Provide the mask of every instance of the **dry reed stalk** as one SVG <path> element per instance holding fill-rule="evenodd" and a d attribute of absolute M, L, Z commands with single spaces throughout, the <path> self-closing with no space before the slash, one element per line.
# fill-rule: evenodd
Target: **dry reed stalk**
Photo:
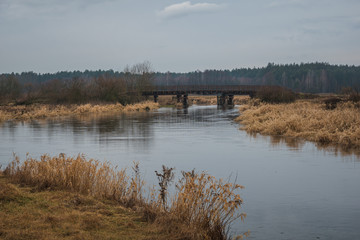
<path fill-rule="evenodd" d="M 60 117 L 72 115 L 80 115 L 94 113 L 114 113 L 125 112 L 144 111 L 148 111 L 153 110 L 159 108 L 159 104 L 149 101 L 145 102 L 129 105 L 124 106 L 118 103 L 116 104 L 94 104 L 72 105 L 50 105 L 42 104 L 38 105 L 22 106 L 2 106 L 0 110 L 0 121 L 13 120 L 25 120 L 38 119 L 52 117 Z"/>
<path fill-rule="evenodd" d="M 146 111 L 153 110 L 159 108 L 159 104 L 151 101 L 148 101 L 144 102 L 131 105 L 126 105 L 124 109 L 125 112 L 142 111 Z"/>
<path fill-rule="evenodd" d="M 167 168 L 167 167 L 163 165 L 162 168 L 162 172 L 158 173 L 159 172 L 155 171 L 156 175 L 158 178 L 160 188 L 159 190 L 160 194 L 159 195 L 159 199 L 162 203 L 161 205 L 163 206 L 164 210 L 167 210 L 167 203 L 168 187 L 172 181 L 174 177 L 174 171 L 173 173 L 174 168 Z"/>
<path fill-rule="evenodd" d="M 324 144 L 337 144 L 344 148 L 360 148 L 360 112 L 359 108 L 355 103 L 349 102 L 339 103 L 336 109 L 332 110 L 327 110 L 325 104 L 306 101 L 296 101 L 298 102 L 287 104 L 279 104 L 275 105 L 269 104 L 245 105 L 240 108 L 241 115 L 237 119 L 244 126 L 241 128 L 251 133 L 259 133 L 267 135 L 277 135 L 289 137 L 297 137 Z"/>
<path fill-rule="evenodd" d="M 11 115 L 5 111 L 0 110 L 0 122 L 3 121 L 4 121 L 11 118 Z"/>
<path fill-rule="evenodd" d="M 216 96 L 189 96 L 189 102 L 193 103 L 191 104 L 202 105 L 215 105 L 217 104 L 217 100 Z"/>
<path fill-rule="evenodd" d="M 124 169 L 117 172 L 113 170 L 108 163 L 101 163 L 94 159 L 86 160 L 84 155 L 79 155 L 75 158 L 65 156 L 65 154 L 61 154 L 53 158 L 47 155 L 42 155 L 40 161 L 27 156 L 26 160 L 20 165 L 19 158 L 15 156 L 14 161 L 6 168 L 5 173 L 9 175 L 14 181 L 31 185 L 36 186 L 40 189 L 52 188 L 62 190 L 68 190 L 79 193 L 86 194 L 99 198 L 112 199 L 125 204 L 131 197 L 128 192 L 129 190 L 128 177 Z"/>
<path fill-rule="evenodd" d="M 240 189 L 244 188 L 243 186 L 222 181 L 222 179 L 218 180 L 211 176 L 203 172 L 201 173 L 195 173 L 194 170 L 191 172 L 182 172 L 183 178 L 177 183 L 177 192 L 172 201 L 169 212 L 176 217 L 187 226 L 196 229 L 197 238 L 220 239 L 228 239 L 228 228 L 232 222 L 238 218 L 244 219 L 247 215 L 243 213 L 237 213 L 243 201 L 239 194 L 235 193 Z"/>

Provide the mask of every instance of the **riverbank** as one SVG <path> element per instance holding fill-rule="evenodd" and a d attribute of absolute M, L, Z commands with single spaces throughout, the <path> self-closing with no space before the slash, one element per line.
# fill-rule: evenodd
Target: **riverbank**
<path fill-rule="evenodd" d="M 258 133 L 266 135 L 272 135 L 279 136 L 300 138 L 318 143 L 322 145 L 337 145 L 345 149 L 355 148 L 360 150 L 360 107 L 359 103 L 354 103 L 349 101 L 338 103 L 336 109 L 328 109 L 323 101 L 317 100 L 298 100 L 294 103 L 282 104 L 275 104 L 255 103 L 252 101 L 240 107 L 240 115 L 236 120 L 242 124 L 242 128 L 250 133 Z"/>
<path fill-rule="evenodd" d="M 15 120 L 27 120 L 59 117 L 76 115 L 93 114 L 131 112 L 150 111 L 159 108 L 159 104 L 151 101 L 142 102 L 134 104 L 124 105 L 118 103 L 116 104 L 73 104 L 65 105 L 35 104 L 29 105 L 7 106 L 0 106 L 0 121 Z"/>
<path fill-rule="evenodd" d="M 33 186 L 29 186 L 11 183 L 10 178 L 0 173 L 0 238 L 5 240 L 40 239 L 117 239 L 168 239 L 170 236 L 144 220 L 140 214 L 128 208 L 123 207 L 112 201 L 99 200 L 93 197 L 63 190 L 58 190 L 46 189 L 40 190 Z"/>
<path fill-rule="evenodd" d="M 132 174 L 128 175 L 126 169 L 116 170 L 107 163 L 102 163 L 94 159 L 87 160 L 82 154 L 74 158 L 62 154 L 54 157 L 43 155 L 39 161 L 29 157 L 21 164 L 17 156 L 0 177 L 0 236 L 5 239 L 107 239 L 220 239 L 229 239 L 227 232 L 229 225 L 237 218 L 244 218 L 245 214 L 239 212 L 242 200 L 237 192 L 242 186 L 219 180 L 205 173 L 183 172 L 180 180 L 176 182 L 176 190 L 173 195 L 168 194 L 168 190 L 174 177 L 173 169 L 163 166 L 161 171 L 156 172 L 159 182 L 159 189 L 146 190 L 140 172 L 139 164 L 134 162 Z"/>

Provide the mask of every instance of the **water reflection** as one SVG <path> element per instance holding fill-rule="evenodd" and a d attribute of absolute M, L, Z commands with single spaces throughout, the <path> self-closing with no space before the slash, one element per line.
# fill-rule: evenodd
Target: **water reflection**
<path fill-rule="evenodd" d="M 239 125 L 232 120 L 239 114 L 238 109 L 222 109 L 215 106 L 193 106 L 185 110 L 181 109 L 163 108 L 153 112 L 124 115 L 91 115 L 78 117 L 24 122 L 6 122 L 0 125 L 0 165 L 6 166 L 12 158 L 12 152 L 17 153 L 22 160 L 28 151 L 33 158 L 46 153 L 56 155 L 63 152 L 70 156 L 84 152 L 88 157 L 111 162 L 113 166 L 130 167 L 132 160 L 139 161 L 144 178 L 150 185 L 156 182 L 155 170 L 159 170 L 163 164 L 169 167 L 175 167 L 177 177 L 181 170 L 203 170 L 218 178 L 226 178 L 232 174 L 237 176 L 238 183 L 246 187 L 242 192 L 244 203 L 243 210 L 248 216 L 244 222 L 234 223 L 234 232 L 243 232 L 250 229 L 252 233 L 249 239 L 312 239 L 318 236 L 322 239 L 360 239 L 360 231 L 357 226 L 360 215 L 360 193 L 357 189 L 360 181 L 359 155 L 348 155 L 341 152 L 334 152 L 322 146 L 292 138 L 273 137 L 257 135 L 250 135 L 243 131 L 239 131 Z"/>
<path fill-rule="evenodd" d="M 203 126 L 209 123 L 216 123 L 225 116 L 230 119 L 235 118 L 238 114 L 237 107 L 226 107 L 218 106 L 216 107 L 200 106 L 181 109 L 163 108 L 156 112 L 150 113 L 120 114 L 92 114 L 80 116 L 56 119 L 38 120 L 32 120 L 28 122 L 23 122 L 9 121 L 0 123 L 1 132 L 15 138 L 19 127 L 27 127 L 32 130 L 35 137 L 41 137 L 44 131 L 48 138 L 52 138 L 62 132 L 66 132 L 71 133 L 74 137 L 75 141 L 84 134 L 97 135 L 99 144 L 107 144 L 111 142 L 122 141 L 131 141 L 139 143 L 139 147 L 144 148 L 149 147 L 149 142 L 153 136 L 153 124 L 162 124 L 171 129 L 171 126 L 177 128 L 174 123 L 181 124 L 181 127 L 197 128 L 199 126 Z M 274 136 L 265 136 L 255 133 L 253 134 L 249 133 L 250 138 L 266 141 L 274 148 L 281 148 L 285 145 L 289 151 L 301 151 L 308 142 L 298 138 Z M 314 143 L 318 151 L 322 151 L 343 157 L 350 156 L 357 156 L 356 161 L 360 161 L 360 151 L 355 149 L 347 149 L 337 146 Z"/>
<path fill-rule="evenodd" d="M 305 140 L 297 138 L 292 137 L 270 136 L 264 136 L 260 134 L 254 133 L 248 133 L 248 135 L 255 139 L 259 138 L 263 140 L 268 141 L 272 147 L 277 148 L 281 148 L 282 146 L 286 146 L 288 150 L 295 151 L 300 151 L 304 148 L 306 144 L 314 144 L 318 151 L 323 151 L 323 152 L 331 154 L 335 156 L 346 157 L 357 156 L 353 159 L 356 161 L 360 161 L 360 151 L 357 149 L 348 149 L 340 146 L 328 144 L 316 143 L 311 143 Z"/>

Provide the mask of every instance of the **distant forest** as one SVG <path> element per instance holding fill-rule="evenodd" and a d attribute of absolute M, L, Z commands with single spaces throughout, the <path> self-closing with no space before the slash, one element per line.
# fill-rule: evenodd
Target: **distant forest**
<path fill-rule="evenodd" d="M 157 73 L 154 81 L 156 85 L 180 85 L 184 84 L 195 85 L 258 85 L 276 85 L 286 87 L 297 92 L 312 93 L 339 93 L 343 88 L 348 87 L 356 88 L 360 90 L 360 66 L 336 65 L 332 65 L 325 63 L 315 63 L 293 64 L 280 65 L 269 63 L 266 67 L 256 68 L 245 68 L 229 70 L 205 70 L 204 72 L 198 71 L 187 73 Z"/>
<path fill-rule="evenodd" d="M 52 99 L 57 93 L 56 102 L 65 102 L 78 101 L 81 97 L 84 101 L 91 100 L 120 101 L 125 103 L 140 100 L 140 91 L 145 88 L 156 85 L 276 85 L 286 87 L 297 92 L 312 93 L 338 93 L 347 86 L 360 91 L 360 66 L 336 65 L 331 65 L 327 63 L 312 63 L 290 64 L 281 65 L 270 63 L 265 67 L 257 68 L 244 68 L 229 70 L 213 70 L 197 71 L 185 73 L 175 73 L 169 72 L 163 73 L 151 71 L 150 63 L 145 62 L 126 69 L 122 72 L 110 70 L 84 71 L 65 71 L 54 73 L 38 74 L 33 72 L 29 72 L 5 74 L 0 74 L 0 98 L 11 99 L 19 98 L 20 95 L 49 95 L 53 94 Z M 137 92 L 137 97 L 125 97 L 125 93 L 130 91 Z"/>

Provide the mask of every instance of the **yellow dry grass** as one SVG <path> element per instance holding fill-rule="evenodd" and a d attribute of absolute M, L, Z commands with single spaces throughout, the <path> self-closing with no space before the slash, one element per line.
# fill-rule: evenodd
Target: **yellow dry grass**
<path fill-rule="evenodd" d="M 4 111 L 0 109 L 0 122 L 3 121 L 10 119 L 11 119 L 11 114 L 6 111 Z"/>
<path fill-rule="evenodd" d="M 134 104 L 124 106 L 118 103 L 116 104 L 93 104 L 71 105 L 59 105 L 37 104 L 26 106 L 0 106 L 0 121 L 13 120 L 26 120 L 46 118 L 60 117 L 74 115 L 95 114 L 110 113 L 131 112 L 148 111 L 153 110 L 159 108 L 159 104 L 150 101 Z"/>
<path fill-rule="evenodd" d="M 176 185 L 176 190 L 174 195 L 168 197 L 171 201 L 165 202 L 163 197 L 154 190 L 144 193 L 144 182 L 141 178 L 138 163 L 134 163 L 132 177 L 128 176 L 125 169 L 117 170 L 109 165 L 92 159 L 88 160 L 80 154 L 75 159 L 62 154 L 58 156 L 52 157 L 44 155 L 38 160 L 28 157 L 22 164 L 16 155 L 14 161 L 4 170 L 5 175 L 13 182 L 35 187 L 37 191 L 51 190 L 56 191 L 68 191 L 103 201 L 110 201 L 124 207 L 130 207 L 137 210 L 148 222 L 152 222 L 155 230 L 166 234 L 168 239 L 228 239 L 228 230 L 231 223 L 238 218 L 243 219 L 246 215 L 238 212 L 243 200 L 237 192 L 242 186 L 219 180 L 205 173 L 183 172 L 183 177 Z M 101 229 L 101 223 L 96 222 L 99 217 L 97 213 L 84 225 Z"/>
<path fill-rule="evenodd" d="M 191 104 L 202 105 L 217 105 L 217 97 L 215 96 L 189 96 L 189 101 L 193 103 Z M 234 96 L 233 103 L 237 105 L 245 103 L 249 100 L 250 97 L 248 96 Z"/>
<path fill-rule="evenodd" d="M 171 235 L 161 232 L 151 224 L 144 221 L 139 213 L 109 201 L 100 200 L 89 196 L 62 190 L 40 191 L 37 188 L 19 185 L 10 183 L 9 178 L 3 176 L 0 172 L 0 239 L 8 240 L 53 239 L 134 239 L 170 239 Z"/>
<path fill-rule="evenodd" d="M 237 190 L 244 188 L 243 186 L 226 182 L 221 179 L 218 180 L 204 172 L 200 173 L 193 172 L 183 172 L 183 177 L 178 184 L 178 191 L 174 197 L 173 197 L 169 212 L 187 226 L 194 226 L 198 229 L 195 233 L 195 237 L 200 239 L 206 236 L 212 236 L 213 239 L 222 239 L 223 235 L 227 235 L 225 227 L 230 225 L 233 221 L 239 217 L 243 220 L 247 215 L 244 213 L 238 213 L 238 209 L 243 201 L 239 194 L 236 193 Z M 203 227 L 205 224 L 206 228 Z"/>
<path fill-rule="evenodd" d="M 240 115 L 237 119 L 244 126 L 241 128 L 251 133 L 259 133 L 267 135 L 274 135 L 301 138 L 323 144 L 336 144 L 346 149 L 353 148 L 360 148 L 360 110 L 359 105 L 351 102 L 340 102 L 334 110 L 327 110 L 324 103 L 308 101 L 296 101 L 298 102 L 287 104 L 266 104 L 262 103 L 254 104 L 247 104 L 240 107 Z"/>

